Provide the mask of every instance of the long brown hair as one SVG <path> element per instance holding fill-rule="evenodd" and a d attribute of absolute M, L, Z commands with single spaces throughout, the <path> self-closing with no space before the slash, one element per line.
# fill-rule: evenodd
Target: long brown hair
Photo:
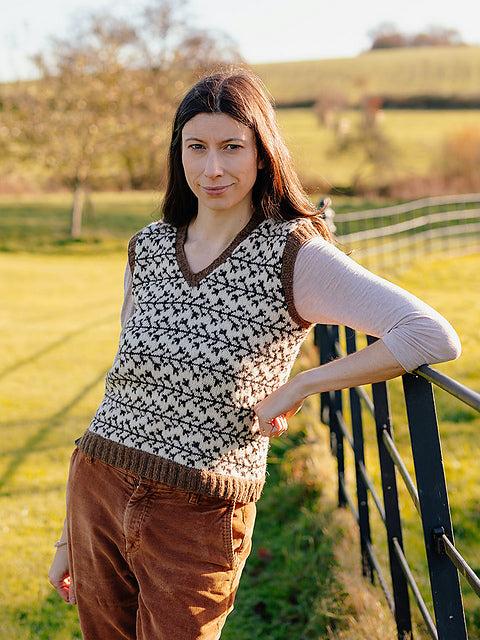
<path fill-rule="evenodd" d="M 332 241 L 332 235 L 322 216 L 322 211 L 318 211 L 308 198 L 295 171 L 291 157 L 281 134 L 273 106 L 261 81 L 251 72 L 241 68 L 225 70 L 209 75 L 198 82 L 189 90 L 178 107 L 174 120 L 168 162 L 168 181 L 163 207 L 164 220 L 176 226 L 186 225 L 197 213 L 197 199 L 186 183 L 182 162 L 182 129 L 189 120 L 200 113 L 222 113 L 230 116 L 253 131 L 256 142 L 260 167 L 252 193 L 252 202 L 255 209 L 262 217 L 289 220 L 296 218 L 309 218 L 322 236 Z"/>

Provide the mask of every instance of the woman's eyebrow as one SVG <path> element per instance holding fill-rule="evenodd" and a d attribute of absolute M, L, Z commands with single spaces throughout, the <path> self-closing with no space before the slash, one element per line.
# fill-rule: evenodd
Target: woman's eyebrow
<path fill-rule="evenodd" d="M 231 137 L 220 141 L 221 144 L 235 141 L 238 142 L 243 142 L 245 141 L 243 137 Z M 189 136 L 184 138 L 185 143 L 186 142 L 190 141 L 194 141 L 205 142 L 202 138 L 194 136 Z"/>

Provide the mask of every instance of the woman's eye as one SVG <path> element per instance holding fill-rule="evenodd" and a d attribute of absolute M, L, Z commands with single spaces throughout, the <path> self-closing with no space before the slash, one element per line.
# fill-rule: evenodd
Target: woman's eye
<path fill-rule="evenodd" d="M 196 143 L 189 145 L 189 149 L 195 150 L 202 149 L 203 149 L 203 145 Z"/>
<path fill-rule="evenodd" d="M 241 145 L 231 143 L 229 144 L 228 144 L 226 148 L 229 150 L 233 150 L 240 149 L 241 147 Z"/>

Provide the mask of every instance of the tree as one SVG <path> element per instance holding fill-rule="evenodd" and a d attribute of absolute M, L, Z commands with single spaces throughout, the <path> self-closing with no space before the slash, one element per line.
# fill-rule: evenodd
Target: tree
<path fill-rule="evenodd" d="M 410 46 L 414 47 L 423 46 L 458 46 L 464 44 L 460 33 L 454 29 L 450 29 L 438 26 L 430 26 L 426 31 L 413 35 L 410 39 Z"/>
<path fill-rule="evenodd" d="M 239 57 L 232 43 L 220 34 L 216 35 L 194 29 L 187 23 L 184 14 L 185 3 L 172 0 L 153 0 L 143 7 L 135 19 L 129 21 L 104 13 L 88 15 L 69 35 L 68 39 L 55 39 L 50 50 L 37 56 L 35 60 L 41 76 L 24 119 L 23 138 L 38 160 L 54 172 L 59 182 L 76 192 L 74 213 L 79 213 L 85 189 L 102 184 L 119 187 L 138 188 L 157 186 L 164 170 L 169 121 L 183 89 L 202 71 L 220 63 L 239 61 Z M 78 236 L 80 227 L 74 216 L 73 230 Z"/>
<path fill-rule="evenodd" d="M 355 190 L 368 182 L 379 184 L 388 173 L 393 170 L 396 155 L 394 146 L 383 130 L 384 113 L 381 108 L 383 101 L 380 96 L 372 95 L 365 95 L 360 104 L 361 109 L 357 127 L 343 132 L 337 129 L 333 152 L 339 154 L 355 154 L 359 159 L 358 166 L 352 178 L 352 185 Z"/>
<path fill-rule="evenodd" d="M 395 25 L 389 22 L 385 22 L 369 32 L 368 36 L 372 39 L 371 49 L 398 48 L 408 46 L 408 42 L 406 36 L 400 33 Z"/>
<path fill-rule="evenodd" d="M 321 125 L 327 128 L 333 128 L 336 124 L 336 117 L 349 106 L 347 97 L 343 92 L 332 90 L 327 91 L 323 91 L 318 95 L 314 106 L 314 110 Z"/>
<path fill-rule="evenodd" d="M 402 34 L 394 24 L 388 22 L 381 24 L 370 32 L 368 36 L 372 39 L 371 50 L 378 49 L 406 47 L 431 46 L 456 46 L 464 44 L 460 33 L 456 30 L 433 25 L 429 27 L 424 31 L 411 35 Z"/>

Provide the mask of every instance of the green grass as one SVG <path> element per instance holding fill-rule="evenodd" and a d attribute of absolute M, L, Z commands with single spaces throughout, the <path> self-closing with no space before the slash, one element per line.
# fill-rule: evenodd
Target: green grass
<path fill-rule="evenodd" d="M 148 224 L 159 217 L 160 194 L 155 192 L 135 192 L 95 193 L 90 194 L 85 203 L 83 218 L 83 231 L 81 239 L 73 240 L 70 235 L 73 195 L 68 193 L 60 193 L 44 195 L 0 195 L 0 251 L 10 251 L 61 252 L 66 253 L 92 251 L 101 253 L 121 250 L 125 244 L 125 240 L 143 226 Z"/>
<path fill-rule="evenodd" d="M 64 510 L 64 493 L 68 462 L 73 440 L 86 426 L 101 394 L 104 373 L 114 353 L 118 326 L 118 311 L 122 294 L 121 275 L 124 265 L 124 256 L 119 254 L 98 257 L 0 254 L 3 289 L 8 301 L 0 311 L 2 362 L 0 375 L 2 387 L 1 403 L 0 510 L 2 514 L 0 529 L 0 638 L 28 638 L 63 639 L 79 637 L 75 612 L 59 606 L 45 579 L 53 543 L 58 537 Z"/>
<path fill-rule="evenodd" d="M 68 225 L 59 222 L 68 210 L 68 196 L 49 197 L 40 205 L 28 197 L 20 200 L 22 218 L 11 218 L 7 225 L 0 208 L 1 233 L 11 251 L 0 253 L 4 305 L 0 309 L 1 366 L 0 431 L 2 446 L 0 454 L 0 638 L 4 640 L 65 640 L 79 636 L 76 611 L 62 604 L 47 583 L 46 574 L 62 524 L 68 461 L 75 440 L 85 429 L 102 396 L 104 376 L 117 347 L 125 252 L 115 249 L 136 229 L 149 222 L 156 198 L 150 193 L 93 196 L 102 221 L 82 244 L 66 242 Z M 289 438 L 279 440 L 272 449 L 269 480 L 261 502 L 252 553 L 241 585 L 236 606 L 224 632 L 225 640 L 244 640 L 248 637 L 276 640 L 314 638 L 360 640 L 393 638 L 390 618 L 378 593 L 361 582 L 357 539 L 350 517 L 334 510 L 335 486 L 333 464 L 327 451 L 327 430 L 317 422 L 318 402 L 315 398 L 292 422 Z M 458 329 L 465 349 L 461 360 L 438 367 L 478 390 L 480 349 L 475 319 L 479 314 L 478 290 L 480 267 L 478 256 L 444 260 L 424 260 L 402 275 L 401 283 L 441 311 Z M 476 569 L 480 566 L 478 443 L 479 417 L 437 394 L 442 437 L 457 543 Z M 427 588 L 421 540 L 411 509 L 406 508 L 405 537 L 408 554 Z M 395 431 L 399 446 L 408 455 L 408 436 L 402 416 L 398 384 L 392 384 L 392 402 L 395 412 Z M 466 600 L 472 636 L 480 626 L 479 603 L 469 596 Z M 308 344 L 297 363 L 297 369 L 313 365 L 315 354 Z M 26 252 L 11 231 L 14 227 L 24 234 Z M 376 474 L 374 447 L 368 451 L 369 468 Z M 48 215 L 52 227 L 40 228 Z M 22 225 L 23 218 L 28 218 L 28 232 Z"/>
<path fill-rule="evenodd" d="M 278 103 L 298 102 L 315 100 L 321 92 L 341 91 L 353 104 L 366 94 L 422 95 L 435 94 L 446 95 L 477 96 L 480 83 L 480 46 L 470 47 L 440 47 L 379 50 L 362 54 L 352 58 L 331 59 L 254 65 L 254 69 L 260 76 Z"/>
<path fill-rule="evenodd" d="M 121 302 L 125 254 L 109 252 L 96 255 L 54 255 L 15 253 L 0 254 L 0 269 L 5 278 L 4 291 L 10 304 L 1 308 L 0 323 L 3 359 L 1 372 L 2 392 L 0 402 L 2 450 L 0 456 L 0 509 L 3 517 L 0 532 L 0 638 L 7 640 L 42 638 L 53 640 L 80 637 L 75 611 L 62 603 L 48 585 L 46 577 L 53 550 L 52 543 L 59 537 L 64 510 L 64 494 L 68 462 L 74 440 L 86 427 L 102 395 L 104 374 L 114 356 L 119 328 L 118 315 Z M 262 560 L 255 550 L 249 580 L 257 585 L 255 596 L 247 589 L 243 591 L 254 599 L 258 616 L 267 637 L 280 638 L 279 629 L 288 621 L 295 639 L 310 624 L 312 638 L 341 614 L 334 598 L 341 588 L 329 573 L 340 529 L 329 522 L 331 513 L 313 509 L 321 493 L 319 485 L 292 480 L 287 461 L 283 461 L 287 440 L 279 442 L 271 454 L 279 461 L 271 467 L 271 480 L 260 510 L 258 543 L 272 554 L 272 560 Z M 250 604 L 242 601 L 230 627 L 231 638 L 246 638 L 237 621 L 244 614 L 251 622 Z M 328 579 L 329 608 L 310 611 L 310 604 L 320 590 L 324 599 L 328 596 L 320 587 Z M 269 577 L 276 574 L 277 587 L 273 590 Z M 279 602 L 284 610 L 281 616 L 274 616 Z M 269 571 L 263 569 L 262 564 L 269 564 Z"/>
<path fill-rule="evenodd" d="M 442 146 L 446 138 L 465 129 L 480 129 L 480 110 L 385 110 L 382 132 L 392 147 L 391 166 L 383 168 L 380 174 L 379 169 L 372 175 L 372 167 L 366 165 L 364 152 L 358 148 L 340 153 L 337 149 L 334 132 L 326 129 L 320 125 L 312 109 L 297 109 L 285 109 L 278 112 L 278 118 L 300 175 L 306 184 L 320 184 L 323 180 L 327 185 L 344 186 L 352 184 L 356 178 L 360 177 L 364 180 L 397 180 L 416 175 L 423 176 L 440 172 L 442 168 L 441 162 Z M 358 112 L 348 112 L 344 115 L 351 121 L 352 132 L 354 132 L 360 116 Z"/>

